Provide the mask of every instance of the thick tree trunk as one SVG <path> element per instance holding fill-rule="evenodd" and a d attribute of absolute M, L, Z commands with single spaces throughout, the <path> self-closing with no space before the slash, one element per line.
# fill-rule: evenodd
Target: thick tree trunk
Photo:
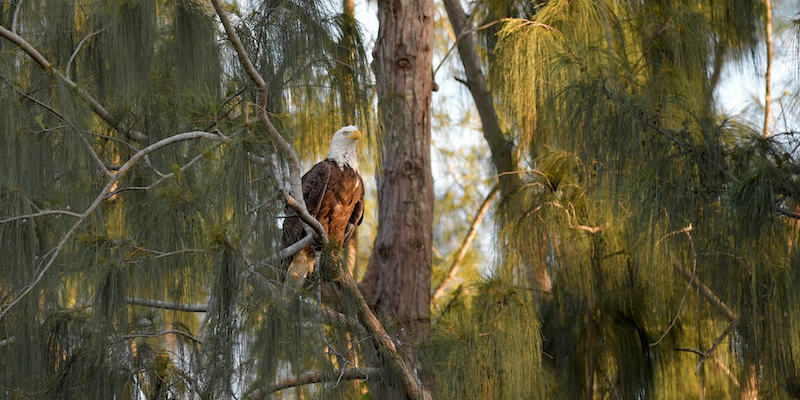
<path fill-rule="evenodd" d="M 391 320 L 396 323 L 396 331 L 402 343 L 413 344 L 424 337 L 429 321 L 433 206 L 434 202 L 430 156 L 430 108 L 432 81 L 433 0 L 388 0 L 378 2 L 378 17 L 380 26 L 374 52 L 373 70 L 376 76 L 382 133 L 379 145 L 381 161 L 377 182 L 378 190 L 378 230 L 373 249 L 361 287 L 369 303 L 386 324 Z"/>

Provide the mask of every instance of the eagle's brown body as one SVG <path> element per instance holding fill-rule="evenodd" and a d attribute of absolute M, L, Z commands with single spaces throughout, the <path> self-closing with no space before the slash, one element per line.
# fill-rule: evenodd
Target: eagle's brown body
<path fill-rule="evenodd" d="M 323 226 L 330 241 L 341 246 L 348 239 L 348 224 L 358 225 L 362 222 L 364 207 L 364 191 L 363 182 L 358 171 L 345 164 L 341 167 L 334 161 L 330 159 L 326 159 L 313 166 L 302 178 L 302 184 L 304 200 L 309 211 Z M 308 273 L 313 269 L 314 253 L 314 246 L 308 246 L 290 260 L 284 260 L 283 267 L 284 272 L 288 269 L 296 274 L 303 274 Z M 284 248 L 302 239 L 305 235 L 303 223 L 297 216 L 290 216 L 285 219 L 283 227 L 283 244 Z M 288 206 L 285 211 L 287 216 L 296 214 Z M 295 267 L 296 264 L 303 264 L 304 271 L 299 271 L 300 266 Z"/>

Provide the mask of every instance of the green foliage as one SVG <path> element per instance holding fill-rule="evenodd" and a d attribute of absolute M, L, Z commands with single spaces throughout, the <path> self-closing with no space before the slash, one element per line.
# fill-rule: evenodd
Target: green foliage
<path fill-rule="evenodd" d="M 494 278 L 478 284 L 475 290 L 478 294 L 467 303 L 464 298 L 456 298 L 441 314 L 436 324 L 429 345 L 433 353 L 431 362 L 436 372 L 436 398 L 484 399 L 538 399 L 547 398 L 543 372 L 540 367 L 542 354 L 539 336 L 539 325 L 532 297 L 507 283 L 507 280 Z"/>
<path fill-rule="evenodd" d="M 316 368 L 329 371 L 347 365 L 333 353 L 359 350 L 349 343 L 363 340 L 321 324 L 311 302 L 289 306 L 274 291 L 276 274 L 270 258 L 279 250 L 283 203 L 276 199 L 287 167 L 254 120 L 255 93 L 226 44 L 215 13 L 203 0 L 61 1 L 0 2 L 0 23 L 9 29 L 15 13 L 18 33 L 39 50 L 52 64 L 111 112 L 114 119 L 148 135 L 143 143 L 132 142 L 100 118 L 61 81 L 48 74 L 5 39 L 0 40 L 0 207 L 0 313 L 17 298 L 22 299 L 0 319 L 0 365 L 17 367 L 0 369 L 0 398 L 190 398 L 231 398 L 289 375 Z M 336 67 L 345 25 L 328 2 L 298 1 L 258 1 L 253 12 L 233 16 L 244 41 L 270 85 L 270 108 L 282 132 L 301 146 L 303 156 L 317 159 L 332 133 L 346 121 L 369 131 L 369 77 L 358 29 L 350 29 L 356 64 L 345 70 Z M 198 140 L 178 142 L 154 151 L 125 174 L 85 219 L 81 216 L 120 167 L 145 146 L 182 132 L 215 129 L 232 139 L 229 144 Z M 196 313 L 132 305 L 132 299 L 149 299 L 184 304 L 207 304 L 208 312 Z M 349 399 L 352 386 L 320 385 L 297 392 Z M 355 90 L 354 117 L 343 117 L 341 90 Z M 272 163 L 265 166 L 248 161 L 248 153 L 266 157 Z M 343 72 L 349 74 L 356 85 L 341 85 Z"/>
<path fill-rule="evenodd" d="M 504 267 L 536 289 L 546 288 L 539 300 L 545 351 L 554 357 L 544 363 L 552 367 L 557 392 L 571 398 L 685 398 L 701 387 L 711 397 L 735 397 L 748 378 L 748 365 L 759 365 L 759 391 L 780 398 L 787 397 L 800 348 L 788 329 L 800 316 L 780 310 L 797 308 L 796 297 L 777 288 L 798 283 L 789 272 L 797 250 L 795 225 L 778 212 L 781 207 L 792 210 L 797 206 L 797 157 L 788 150 L 795 148 L 794 135 L 756 133 L 745 122 L 720 115 L 715 92 L 723 66 L 748 58 L 755 48 L 763 11 L 760 1 L 687 2 L 545 1 L 527 19 L 507 19 L 500 30 L 491 73 L 493 88 L 515 138 L 527 153 L 527 170 L 519 194 L 507 200 L 499 221 L 504 249 Z M 730 322 L 677 272 L 675 266 L 689 270 L 742 319 L 713 354 L 717 361 L 709 360 L 693 375 L 699 357 L 675 348 L 708 350 Z M 782 318 L 784 326 L 767 322 L 771 318 Z"/>

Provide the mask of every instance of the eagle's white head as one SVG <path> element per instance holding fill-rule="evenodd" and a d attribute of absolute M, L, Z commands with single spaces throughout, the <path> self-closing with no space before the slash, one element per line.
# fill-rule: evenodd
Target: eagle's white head
<path fill-rule="evenodd" d="M 362 136 L 357 126 L 349 125 L 338 130 L 332 137 L 330 147 L 327 158 L 336 162 L 340 169 L 347 165 L 358 171 L 357 158 L 357 141 Z"/>

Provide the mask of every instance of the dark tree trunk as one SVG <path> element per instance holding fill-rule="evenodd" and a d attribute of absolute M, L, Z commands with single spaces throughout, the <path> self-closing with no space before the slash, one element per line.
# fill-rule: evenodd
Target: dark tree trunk
<path fill-rule="evenodd" d="M 379 227 L 364 279 L 361 285 L 368 302 L 388 326 L 395 324 L 395 331 L 403 344 L 412 344 L 424 337 L 429 322 L 433 205 L 434 201 L 430 157 L 430 108 L 432 81 L 433 0 L 388 0 L 378 2 L 378 17 L 380 26 L 374 52 L 373 70 L 376 76 L 382 131 L 379 145 L 381 161 L 377 180 L 379 208 L 378 213 Z"/>

